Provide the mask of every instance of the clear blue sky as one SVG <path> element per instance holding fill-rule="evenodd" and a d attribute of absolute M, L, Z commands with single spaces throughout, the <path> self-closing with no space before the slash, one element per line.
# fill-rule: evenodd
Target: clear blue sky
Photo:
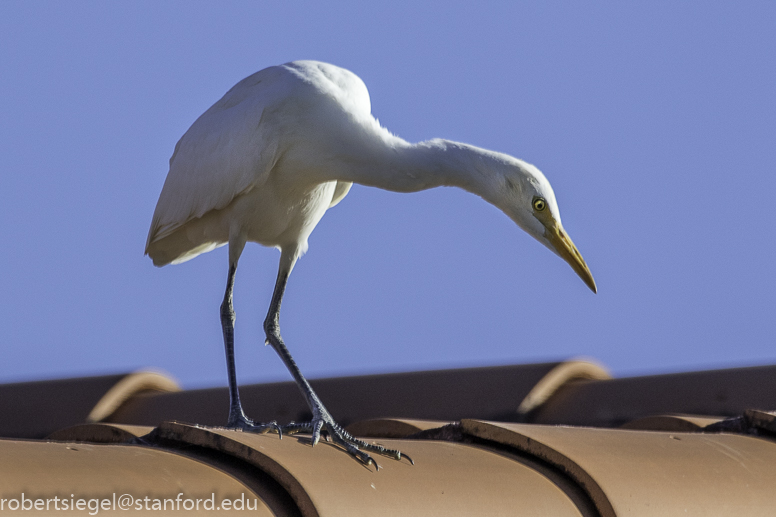
<path fill-rule="evenodd" d="M 194 120 L 241 78 L 267 66 L 301 58 L 328 61 L 356 72 L 369 86 L 374 113 L 389 130 L 413 142 L 440 136 L 508 153 L 537 165 L 554 185 L 565 225 L 595 275 L 600 294 L 593 295 L 568 266 L 481 199 L 451 188 L 407 195 L 357 187 L 322 219 L 292 276 L 281 316 L 283 335 L 304 372 L 310 377 L 542 361 L 581 356 L 595 357 L 618 375 L 776 363 L 776 256 L 776 2 L 416 2 L 0 2 L 0 234 L 4 243 L 0 290 L 1 382 L 115 372 L 150 366 L 168 371 L 189 387 L 227 384 L 218 312 L 227 272 L 226 247 L 182 265 L 156 269 L 143 253 L 148 227 L 175 143 Z M 241 260 L 236 290 L 238 372 L 242 383 L 290 379 L 279 359 L 263 342 L 261 327 L 276 273 L 278 252 L 249 244 Z"/>

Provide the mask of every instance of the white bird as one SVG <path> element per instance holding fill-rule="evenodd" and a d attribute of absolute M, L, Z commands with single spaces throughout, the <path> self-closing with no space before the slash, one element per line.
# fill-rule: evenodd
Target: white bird
<path fill-rule="evenodd" d="M 372 115 L 368 91 L 361 79 L 348 70 L 320 62 L 298 61 L 264 69 L 240 81 L 193 123 L 174 148 L 168 173 L 154 213 L 145 250 L 156 266 L 181 263 L 220 246 L 229 243 L 229 270 L 221 317 L 226 352 L 230 399 L 228 427 L 259 432 L 310 432 L 315 446 L 323 429 L 332 440 L 366 465 L 376 464 L 366 450 L 401 459 L 401 453 L 353 438 L 335 422 L 298 368 L 282 340 L 279 325 L 279 312 L 287 280 L 298 258 L 308 249 L 308 238 L 326 211 L 342 200 L 354 183 L 399 192 L 414 192 L 440 186 L 456 186 L 477 195 L 500 209 L 525 231 L 565 260 L 595 293 L 596 285 L 587 265 L 563 229 L 553 189 L 543 174 L 534 166 L 514 157 L 465 144 L 438 139 L 412 144 L 388 132 Z M 234 360 L 234 314 L 232 297 L 236 267 L 247 241 L 278 248 L 281 254 L 276 284 L 264 326 L 267 341 L 279 355 L 301 389 L 312 411 L 312 422 L 300 424 L 253 423 L 244 413 L 239 399 Z"/>

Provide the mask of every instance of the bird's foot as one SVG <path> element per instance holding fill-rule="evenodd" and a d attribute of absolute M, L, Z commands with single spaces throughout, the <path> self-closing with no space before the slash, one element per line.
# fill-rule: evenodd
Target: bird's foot
<path fill-rule="evenodd" d="M 316 417 L 311 422 L 301 423 L 292 422 L 286 425 L 281 426 L 281 432 L 290 435 L 304 432 L 312 434 L 312 445 L 316 446 L 322 434 L 328 442 L 332 442 L 340 447 L 364 465 L 374 465 L 377 471 L 380 467 L 368 452 L 374 453 L 389 457 L 399 461 L 404 457 L 414 466 L 414 461 L 407 455 L 398 450 L 389 449 L 377 444 L 372 444 L 354 437 L 333 420 L 329 415 Z"/>
<path fill-rule="evenodd" d="M 267 423 L 255 423 L 241 412 L 237 414 L 231 414 L 226 427 L 230 429 L 238 429 L 246 432 L 250 432 L 258 434 L 263 434 L 269 432 L 277 432 L 282 439 L 282 429 L 275 420 Z"/>

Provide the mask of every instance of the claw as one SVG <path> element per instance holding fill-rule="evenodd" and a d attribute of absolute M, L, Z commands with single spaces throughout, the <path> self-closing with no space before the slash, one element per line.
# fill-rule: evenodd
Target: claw
<path fill-rule="evenodd" d="M 323 426 L 324 422 L 321 420 L 317 420 L 319 421 L 314 422 L 312 437 L 312 446 L 315 446 L 319 442 L 321 434 L 321 430 Z"/>
<path fill-rule="evenodd" d="M 287 435 L 293 435 L 300 432 L 311 433 L 311 445 L 316 445 L 322 436 L 328 442 L 341 448 L 355 459 L 365 466 L 374 465 L 377 472 L 382 467 L 366 452 L 369 451 L 401 461 L 402 452 L 397 450 L 389 449 L 379 444 L 373 444 L 354 437 L 335 422 L 331 421 L 331 417 L 323 417 L 310 422 L 302 423 L 292 422 L 283 426 L 278 426 L 278 431 Z M 404 455 L 413 466 L 415 462 L 408 456 Z"/>
<path fill-rule="evenodd" d="M 226 426 L 229 429 L 233 429 L 260 434 L 264 434 L 271 431 L 276 432 L 282 437 L 282 430 L 275 420 L 264 424 L 257 424 L 248 418 L 243 416 L 240 416 L 233 419 L 231 417 Z"/>
<path fill-rule="evenodd" d="M 280 433 L 282 432 L 280 427 L 277 423 L 276 421 L 271 421 L 270 423 L 257 425 L 257 427 L 261 427 L 264 429 L 259 433 L 263 434 L 271 431 Z"/>
<path fill-rule="evenodd" d="M 376 471 L 379 471 L 380 467 L 374 459 L 369 455 L 362 452 L 357 449 L 353 450 L 346 449 L 362 463 L 365 467 L 374 466 Z"/>
<path fill-rule="evenodd" d="M 288 435 L 293 435 L 303 431 L 307 431 L 312 432 L 311 424 L 307 424 L 291 422 L 290 423 L 281 427 L 284 433 Z"/>

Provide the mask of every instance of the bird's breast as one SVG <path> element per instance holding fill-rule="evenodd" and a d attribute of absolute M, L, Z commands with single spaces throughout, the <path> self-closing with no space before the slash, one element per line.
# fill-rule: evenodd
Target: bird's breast
<path fill-rule="evenodd" d="M 233 203 L 229 216 L 230 221 L 240 225 L 241 230 L 246 234 L 248 241 L 256 242 L 266 246 L 275 246 L 279 247 L 298 246 L 306 248 L 307 239 L 332 202 L 336 187 L 336 180 L 305 187 L 285 185 L 281 182 L 270 182 L 260 189 L 256 189 L 243 195 Z"/>

